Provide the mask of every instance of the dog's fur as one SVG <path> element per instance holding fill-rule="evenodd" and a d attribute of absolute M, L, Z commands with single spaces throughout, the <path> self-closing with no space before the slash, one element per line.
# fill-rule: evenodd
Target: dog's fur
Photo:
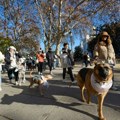
<path fill-rule="evenodd" d="M 42 76 L 38 75 L 32 76 L 32 72 L 30 72 L 30 83 L 29 88 L 33 86 L 33 84 L 37 84 L 39 88 L 41 96 L 42 94 L 42 97 L 45 93 L 46 91 L 46 87 L 47 89 L 49 85 L 47 81 L 47 80 L 51 80 L 53 77 L 51 75 L 47 75 L 43 76 L 42 74 Z M 43 84 L 46 83 L 46 85 Z"/>
<path fill-rule="evenodd" d="M 22 81 L 24 84 L 26 80 L 25 75 L 26 69 L 25 58 L 20 58 L 18 62 L 18 66 L 19 74 L 19 81 L 18 82 L 21 87 L 21 85 Z"/>
<path fill-rule="evenodd" d="M 80 86 L 82 98 L 83 101 L 88 103 L 89 105 L 90 101 L 90 95 L 92 94 L 97 95 L 98 99 L 98 112 L 99 120 L 106 120 L 104 116 L 103 117 L 102 105 L 103 107 L 103 102 L 105 97 L 108 92 L 108 90 L 105 91 L 101 93 L 98 92 L 92 87 L 91 82 L 91 76 L 93 73 L 96 79 L 96 83 L 98 84 L 103 83 L 103 84 L 111 81 L 112 79 L 113 73 L 111 68 L 108 64 L 104 64 L 102 63 L 100 64 L 96 64 L 94 68 L 93 69 L 91 68 L 84 68 L 79 71 L 77 75 L 75 75 L 75 80 L 76 78 L 79 88 Z M 87 98 L 86 100 L 84 96 L 84 91 L 86 88 Z"/>

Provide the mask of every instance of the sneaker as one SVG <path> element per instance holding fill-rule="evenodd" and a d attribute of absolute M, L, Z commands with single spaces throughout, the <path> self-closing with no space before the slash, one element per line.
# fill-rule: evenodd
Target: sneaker
<path fill-rule="evenodd" d="M 42 73 L 39 74 L 42 75 Z"/>
<path fill-rule="evenodd" d="M 19 86 L 21 86 L 21 83 L 19 83 Z"/>
<path fill-rule="evenodd" d="M 118 88 L 113 86 L 112 88 L 111 86 L 111 90 L 113 90 L 117 91 L 118 89 Z"/>
<path fill-rule="evenodd" d="M 12 82 L 12 80 L 9 80 L 10 85 Z"/>
<path fill-rule="evenodd" d="M 75 80 L 73 81 L 71 82 L 73 83 L 77 83 L 77 81 Z"/>
<path fill-rule="evenodd" d="M 53 75 L 52 71 L 51 73 L 50 71 L 50 75 Z"/>
<path fill-rule="evenodd" d="M 23 80 L 22 83 L 25 83 L 26 81 L 27 80 Z"/>
<path fill-rule="evenodd" d="M 15 85 L 18 85 L 18 82 L 16 80 Z"/>
<path fill-rule="evenodd" d="M 64 82 L 68 82 L 69 81 L 65 79 L 61 80 Z"/>

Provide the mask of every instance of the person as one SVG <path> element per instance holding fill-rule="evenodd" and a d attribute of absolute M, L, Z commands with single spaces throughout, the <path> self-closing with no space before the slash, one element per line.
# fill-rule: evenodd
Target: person
<path fill-rule="evenodd" d="M 43 70 L 44 58 L 44 54 L 41 48 L 39 48 L 41 49 L 37 52 L 36 57 L 38 61 L 38 65 L 37 63 L 38 69 L 38 74 L 42 75 Z"/>
<path fill-rule="evenodd" d="M 5 55 L 5 65 L 7 70 L 8 76 L 10 83 L 12 82 L 13 74 L 15 78 L 15 84 L 18 85 L 18 75 L 17 62 L 19 60 L 20 56 L 20 54 L 16 52 L 16 48 L 14 46 L 10 46 L 8 49 L 7 53 Z"/>
<path fill-rule="evenodd" d="M 83 62 L 85 65 L 86 68 L 88 65 L 88 57 L 86 53 L 83 55 Z"/>
<path fill-rule="evenodd" d="M 74 63 L 74 62 L 71 51 L 72 50 L 68 49 L 68 43 L 64 43 L 63 46 L 62 50 L 62 54 L 60 55 L 61 61 L 61 65 L 63 69 L 63 74 L 62 72 L 63 76 L 63 82 L 67 80 L 65 80 L 67 70 L 68 68 L 68 72 L 70 76 L 70 77 L 73 84 L 75 80 L 74 79 L 72 70 Z"/>
<path fill-rule="evenodd" d="M 49 48 L 47 54 L 46 52 L 46 57 L 48 64 L 51 76 L 53 73 L 52 72 L 54 61 L 55 56 L 52 50 L 52 48 Z"/>
<path fill-rule="evenodd" d="M 57 65 L 57 55 L 55 55 L 54 60 L 53 69 L 56 69 Z"/>
<path fill-rule="evenodd" d="M 97 43 L 94 48 L 94 54 L 93 52 L 95 60 L 97 60 L 99 62 L 104 62 L 110 64 L 110 65 L 112 68 L 113 69 L 116 62 L 115 59 L 115 54 L 111 39 L 109 34 L 105 31 L 103 31 L 103 33 L 102 31 L 100 35 L 99 35 Z M 114 86 L 114 75 L 113 77 L 113 87 L 112 85 L 111 89 L 116 90 L 118 89 Z"/>
<path fill-rule="evenodd" d="M 2 69 L 2 64 L 4 61 L 4 56 L 0 50 L 0 91 L 2 91 L 1 83 L 2 83 L 1 73 Z"/>

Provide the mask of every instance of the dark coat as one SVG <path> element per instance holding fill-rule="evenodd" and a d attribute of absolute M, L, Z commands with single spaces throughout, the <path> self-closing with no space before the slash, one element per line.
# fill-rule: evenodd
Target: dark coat
<path fill-rule="evenodd" d="M 54 62 L 55 56 L 55 55 L 52 51 L 48 51 L 46 54 L 46 58 L 48 62 Z"/>

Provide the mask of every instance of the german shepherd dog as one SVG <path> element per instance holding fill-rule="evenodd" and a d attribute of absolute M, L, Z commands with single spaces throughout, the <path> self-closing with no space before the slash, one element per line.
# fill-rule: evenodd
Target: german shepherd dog
<path fill-rule="evenodd" d="M 90 101 L 90 96 L 91 94 L 96 95 L 97 95 L 98 99 L 98 112 L 99 120 L 106 120 L 106 119 L 103 115 L 103 110 L 102 110 L 104 99 L 112 85 L 112 81 L 113 73 L 112 68 L 107 64 L 99 63 L 101 64 L 96 64 L 94 68 L 93 69 L 89 68 L 84 68 L 79 71 L 78 74 L 75 75 L 75 79 L 77 80 L 77 83 L 79 87 L 81 90 L 82 101 L 87 102 L 89 105 Z M 86 88 L 87 98 L 84 97 L 84 91 Z"/>

